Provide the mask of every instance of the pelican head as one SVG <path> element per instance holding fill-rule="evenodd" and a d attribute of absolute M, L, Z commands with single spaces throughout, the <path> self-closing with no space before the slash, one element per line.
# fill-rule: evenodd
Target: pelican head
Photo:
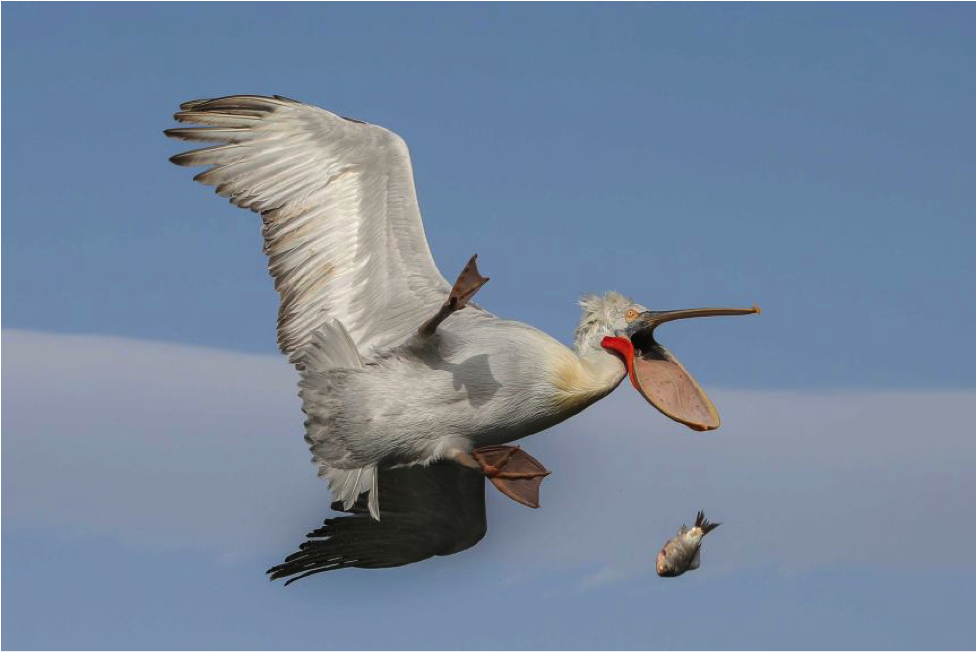
<path fill-rule="evenodd" d="M 602 296 L 586 295 L 581 299 L 582 317 L 575 334 L 575 343 L 578 353 L 583 354 L 601 349 L 619 357 L 625 364 L 632 384 L 644 398 L 665 415 L 697 431 L 715 430 L 720 424 L 718 413 L 705 393 L 694 379 L 670 352 L 655 339 L 654 331 L 660 325 L 669 321 L 701 317 L 743 315 L 760 313 L 760 308 L 706 308 L 660 311 L 653 311 L 616 292 L 608 292 Z"/>

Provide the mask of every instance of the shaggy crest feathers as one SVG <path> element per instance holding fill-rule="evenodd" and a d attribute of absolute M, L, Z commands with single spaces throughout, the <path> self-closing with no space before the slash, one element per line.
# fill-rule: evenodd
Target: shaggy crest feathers
<path fill-rule="evenodd" d="M 582 296 L 579 302 L 582 312 L 579 324 L 575 332 L 574 339 L 575 348 L 579 352 L 589 349 L 599 348 L 601 339 L 617 330 L 625 327 L 624 315 L 630 307 L 635 305 L 631 299 L 615 291 L 610 291 L 601 296 L 594 294 L 589 294 Z"/>

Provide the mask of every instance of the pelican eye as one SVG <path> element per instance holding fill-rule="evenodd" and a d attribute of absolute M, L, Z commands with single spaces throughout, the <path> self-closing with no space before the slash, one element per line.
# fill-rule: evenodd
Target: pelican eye
<path fill-rule="evenodd" d="M 630 323 L 639 315 L 638 311 L 632 308 L 627 311 L 625 315 L 626 321 Z"/>

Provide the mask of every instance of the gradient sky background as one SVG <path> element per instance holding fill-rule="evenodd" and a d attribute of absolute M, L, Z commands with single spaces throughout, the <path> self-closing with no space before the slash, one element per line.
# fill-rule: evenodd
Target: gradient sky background
<path fill-rule="evenodd" d="M 974 644 L 974 355 L 974 4 L 742 5 L 221 5 L 8 5 L 2 27 L 6 136 L 3 357 L 3 647 L 8 648 L 231 647 L 973 648 Z M 394 129 L 410 144 L 422 210 L 435 259 L 450 278 L 474 251 L 491 280 L 479 300 L 496 314 L 525 320 L 569 342 L 581 292 L 617 289 L 654 308 L 760 303 L 762 317 L 668 327 L 662 337 L 713 395 L 726 424 L 718 435 L 685 434 L 626 389 L 526 445 L 554 471 L 535 513 L 490 495 L 490 532 L 468 553 L 389 572 L 342 572 L 282 589 L 261 576 L 325 516 L 326 490 L 306 460 L 293 372 L 274 352 L 275 297 L 259 247 L 259 220 L 189 181 L 192 174 L 166 162 L 181 147 L 161 136 L 181 100 L 236 93 L 282 94 Z M 706 544 L 702 570 L 672 582 L 653 575 L 653 552 L 699 508 L 725 523 Z"/>

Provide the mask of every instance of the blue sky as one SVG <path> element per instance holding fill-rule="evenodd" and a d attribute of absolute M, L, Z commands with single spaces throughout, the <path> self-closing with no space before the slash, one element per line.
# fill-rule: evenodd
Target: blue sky
<path fill-rule="evenodd" d="M 1 38 L 8 132 L 3 140 L 5 232 L 3 539 L 4 647 L 851 647 L 974 647 L 974 337 L 974 5 L 961 3 L 822 5 L 131 5 L 8 4 Z M 685 435 L 624 391 L 526 445 L 553 469 L 538 513 L 492 499 L 489 537 L 470 553 L 387 573 L 349 572 L 282 589 L 260 575 L 324 516 L 325 491 L 308 466 L 292 372 L 274 353 L 275 297 L 260 250 L 257 217 L 228 205 L 166 160 L 181 147 L 161 136 L 180 101 L 236 93 L 279 93 L 391 128 L 408 140 L 431 250 L 448 278 L 475 252 L 491 282 L 479 295 L 485 307 L 570 340 L 581 292 L 617 289 L 654 308 L 761 304 L 761 318 L 669 326 L 662 338 L 714 397 L 727 425 L 718 436 Z M 646 563 L 653 550 L 700 507 L 726 523 L 706 550 L 703 569 L 676 582 L 659 581 Z M 466 604 L 513 623 L 509 640 L 472 639 Z M 953 534 L 940 560 L 927 553 L 936 529 Z M 400 639 L 395 624 L 428 624 Z M 368 627 L 368 612 L 391 626 Z"/>

